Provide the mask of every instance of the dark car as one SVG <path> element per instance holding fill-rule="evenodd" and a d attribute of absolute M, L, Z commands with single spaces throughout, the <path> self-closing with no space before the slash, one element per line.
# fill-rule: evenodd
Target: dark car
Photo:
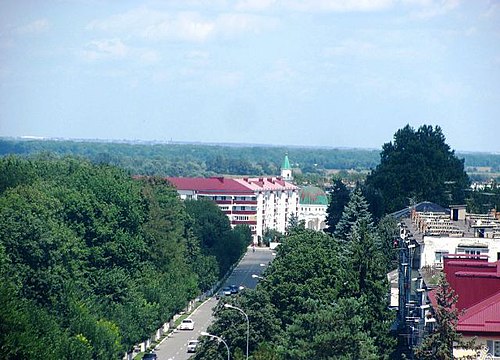
<path fill-rule="evenodd" d="M 222 291 L 222 293 L 226 296 L 230 296 L 232 294 L 231 289 L 230 287 L 224 287 Z"/>
<path fill-rule="evenodd" d="M 239 290 L 238 286 L 234 285 L 231 285 L 230 288 L 231 294 L 237 294 Z"/>
<path fill-rule="evenodd" d="M 142 358 L 144 360 L 157 360 L 157 354 L 153 353 L 147 353 L 149 354 L 145 354 Z"/>

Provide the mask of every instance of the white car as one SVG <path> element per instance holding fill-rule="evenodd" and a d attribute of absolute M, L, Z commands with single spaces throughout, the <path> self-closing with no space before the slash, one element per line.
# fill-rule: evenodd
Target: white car
<path fill-rule="evenodd" d="M 199 341 L 197 340 L 189 340 L 188 344 L 187 345 L 187 352 L 189 353 L 193 353 L 195 352 Z"/>
<path fill-rule="evenodd" d="M 194 321 L 191 319 L 188 318 L 183 320 L 182 321 L 179 327 L 180 330 L 194 330 Z"/>

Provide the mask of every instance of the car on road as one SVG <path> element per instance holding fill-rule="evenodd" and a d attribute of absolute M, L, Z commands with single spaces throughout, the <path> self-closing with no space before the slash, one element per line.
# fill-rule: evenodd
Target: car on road
<path fill-rule="evenodd" d="M 142 358 L 144 360 L 157 360 L 157 354 L 153 353 L 149 353 L 145 354 Z"/>
<path fill-rule="evenodd" d="M 234 285 L 232 285 L 229 287 L 230 289 L 231 294 L 237 294 L 239 290 L 238 286 Z"/>
<path fill-rule="evenodd" d="M 194 321 L 191 319 L 187 318 L 183 320 L 182 321 L 179 327 L 180 330 L 194 330 Z"/>
<path fill-rule="evenodd" d="M 222 291 L 225 296 L 230 296 L 232 294 L 231 289 L 230 287 L 224 287 Z"/>
<path fill-rule="evenodd" d="M 187 346 L 187 352 L 189 353 L 193 353 L 195 352 L 199 341 L 197 340 L 189 340 Z"/>

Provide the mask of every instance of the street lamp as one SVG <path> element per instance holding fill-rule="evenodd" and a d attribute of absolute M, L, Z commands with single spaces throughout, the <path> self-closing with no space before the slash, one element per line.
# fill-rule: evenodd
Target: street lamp
<path fill-rule="evenodd" d="M 236 310 L 240 312 L 244 315 L 247 322 L 247 330 L 246 349 L 246 359 L 248 360 L 249 352 L 249 319 L 247 315 L 242 309 L 232 305 L 226 303 L 224 306 L 227 309 L 232 309 Z"/>
<path fill-rule="evenodd" d="M 218 341 L 223 343 L 225 346 L 227 350 L 227 359 L 230 360 L 230 352 L 229 348 L 227 344 L 222 338 L 215 335 L 210 334 L 207 332 L 201 332 L 200 335 L 202 336 L 206 336 L 217 339 Z"/>

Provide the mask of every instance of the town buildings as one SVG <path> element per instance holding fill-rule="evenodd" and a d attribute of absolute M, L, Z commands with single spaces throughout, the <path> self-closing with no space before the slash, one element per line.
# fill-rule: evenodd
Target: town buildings
<path fill-rule="evenodd" d="M 232 226 L 240 224 L 245 224 L 249 226 L 252 232 L 254 244 L 261 242 L 267 230 L 276 230 L 284 234 L 292 216 L 296 216 L 299 221 L 303 221 L 307 229 L 322 230 L 325 226 L 327 202 L 326 194 L 320 188 L 309 186 L 302 189 L 293 184 L 293 175 L 288 156 L 285 156 L 281 169 L 281 177 L 253 177 L 231 178 L 223 177 L 201 178 L 186 178 L 170 177 L 166 179 L 177 189 L 181 199 L 194 199 L 207 198 L 215 202 L 228 217 Z"/>
<path fill-rule="evenodd" d="M 405 342 L 410 353 L 433 328 L 436 321 L 433 315 L 433 291 L 440 273 L 444 271 L 446 278 L 458 296 L 457 308 L 466 311 L 460 318 L 457 330 L 469 337 L 478 336 L 478 343 L 487 347 L 493 359 L 500 359 L 500 216 L 494 210 L 489 214 L 467 214 L 464 206 L 452 206 L 448 209 L 429 202 L 424 202 L 391 215 L 400 220 L 400 236 L 395 244 L 398 249 L 399 256 L 397 296 L 398 294 L 398 306 L 397 331 Z"/>
<path fill-rule="evenodd" d="M 311 229 L 319 231 L 324 229 L 326 226 L 326 219 L 328 203 L 328 199 L 326 193 L 318 187 L 314 186 L 304 186 L 299 191 L 299 212 L 298 217 L 299 221 L 304 221 L 304 224 L 307 229 Z"/>

